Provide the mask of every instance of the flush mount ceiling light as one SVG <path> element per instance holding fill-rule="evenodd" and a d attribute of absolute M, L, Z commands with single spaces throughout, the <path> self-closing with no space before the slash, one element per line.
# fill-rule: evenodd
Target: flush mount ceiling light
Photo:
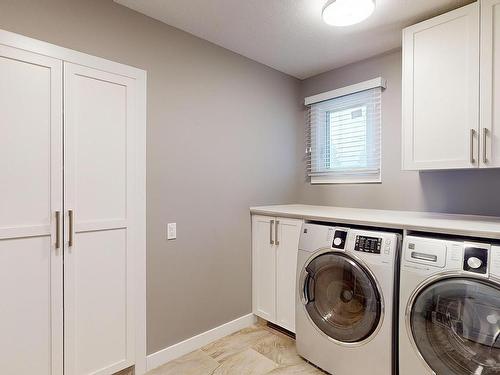
<path fill-rule="evenodd" d="M 375 0 L 328 0 L 323 8 L 322 17 L 325 23 L 335 26 L 346 26 L 358 23 L 369 17 L 373 12 L 375 8 Z"/>

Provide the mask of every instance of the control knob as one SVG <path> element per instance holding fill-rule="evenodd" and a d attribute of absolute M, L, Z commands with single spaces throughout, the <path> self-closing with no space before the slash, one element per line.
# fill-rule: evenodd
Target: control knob
<path fill-rule="evenodd" d="M 477 269 L 481 267 L 482 265 L 482 260 L 476 257 L 470 257 L 467 261 L 468 266 L 473 269 Z"/>

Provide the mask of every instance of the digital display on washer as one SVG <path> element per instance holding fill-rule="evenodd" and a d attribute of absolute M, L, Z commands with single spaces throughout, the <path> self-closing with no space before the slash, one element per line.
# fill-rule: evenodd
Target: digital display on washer
<path fill-rule="evenodd" d="M 354 250 L 356 251 L 360 251 L 369 253 L 380 254 L 381 252 L 382 239 L 380 238 L 364 236 L 358 235 L 357 237 L 356 235 L 356 240 Z"/>

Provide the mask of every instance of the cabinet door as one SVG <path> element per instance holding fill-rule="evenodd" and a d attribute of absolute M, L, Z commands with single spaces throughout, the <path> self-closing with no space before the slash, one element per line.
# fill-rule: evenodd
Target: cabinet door
<path fill-rule="evenodd" d="M 302 220 L 278 218 L 276 228 L 276 243 L 277 247 L 276 264 L 276 324 L 292 332 L 295 332 L 295 305 L 297 257 L 299 240 L 302 224 Z"/>
<path fill-rule="evenodd" d="M 62 211 L 62 61 L 0 45 L 0 298 L 0 373 L 5 374 L 23 374 L 62 375 L 63 367 L 63 253 L 62 246 L 56 246 L 56 211 Z"/>
<path fill-rule="evenodd" d="M 483 0 L 481 3 L 481 114 L 480 121 L 481 125 L 480 134 L 480 166 L 484 168 L 493 167 L 500 167 L 500 104 L 499 100 L 500 94 L 500 0 Z"/>
<path fill-rule="evenodd" d="M 64 267 L 65 277 L 65 375 L 81 375 L 86 374 L 103 375 L 112 374 L 134 363 L 134 304 L 133 281 L 134 249 L 133 245 L 134 179 L 134 150 L 135 98 L 134 81 L 125 77 L 69 63 L 64 64 L 65 145 L 65 209 L 73 211 L 73 221 L 68 217 L 66 230 L 67 238 Z"/>
<path fill-rule="evenodd" d="M 274 243 L 276 218 L 254 215 L 252 218 L 252 288 L 253 310 L 254 314 L 268 321 L 276 323 L 276 247 Z"/>
<path fill-rule="evenodd" d="M 479 90 L 479 5 L 475 3 L 407 28 L 403 32 L 403 126 L 402 131 L 403 169 L 411 170 L 469 168 L 478 167 Z"/>

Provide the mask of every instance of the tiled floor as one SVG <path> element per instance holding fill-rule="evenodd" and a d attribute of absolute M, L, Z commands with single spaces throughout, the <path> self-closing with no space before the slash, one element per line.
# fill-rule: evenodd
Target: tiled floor
<path fill-rule="evenodd" d="M 294 375 L 321 375 L 326 373 L 308 364 L 298 356 L 295 347 L 295 340 L 262 324 L 257 324 L 214 342 L 200 349 L 151 371 L 146 375 L 220 375 L 224 374 L 231 375 L 262 375 L 266 374 L 273 375 L 281 374 Z"/>

